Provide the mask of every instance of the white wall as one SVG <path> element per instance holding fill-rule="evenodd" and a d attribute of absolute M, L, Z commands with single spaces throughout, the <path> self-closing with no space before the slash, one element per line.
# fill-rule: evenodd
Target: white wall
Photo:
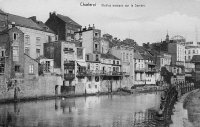
<path fill-rule="evenodd" d="M 18 28 L 24 33 L 24 37 L 25 35 L 29 35 L 30 37 L 30 45 L 28 45 L 24 44 L 25 47 L 29 47 L 30 51 L 30 57 L 33 57 L 31 58 L 36 59 L 37 57 L 36 50 L 37 48 L 40 49 L 40 54 L 43 55 L 43 44 L 48 42 L 48 38 L 47 35 L 52 37 L 52 41 L 55 41 L 55 34 L 51 33 L 49 33 L 42 31 L 37 30 L 23 27 L 17 26 L 17 28 Z M 40 46 L 36 46 L 36 38 L 39 37 L 40 39 L 41 46 L 40 44 Z"/>

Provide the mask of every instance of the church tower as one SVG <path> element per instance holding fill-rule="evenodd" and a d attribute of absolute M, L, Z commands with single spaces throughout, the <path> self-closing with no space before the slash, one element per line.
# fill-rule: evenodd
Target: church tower
<path fill-rule="evenodd" d="M 164 41 L 169 42 L 169 37 L 168 32 L 167 30 L 166 40 Z"/>

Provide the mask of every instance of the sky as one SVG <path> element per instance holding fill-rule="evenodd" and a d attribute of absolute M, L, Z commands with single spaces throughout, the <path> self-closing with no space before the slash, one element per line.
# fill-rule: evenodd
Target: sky
<path fill-rule="evenodd" d="M 56 13 L 68 16 L 78 23 L 84 27 L 90 25 L 95 24 L 95 27 L 102 30 L 102 34 L 108 33 L 122 40 L 128 38 L 135 40 L 140 46 L 143 43 L 150 42 L 150 43 L 159 41 L 164 40 L 167 33 L 169 34 L 170 38 L 176 35 L 180 35 L 185 37 L 187 41 L 200 41 L 200 0 L 0 0 L 0 8 L 4 11 L 9 13 L 18 15 L 26 17 L 36 16 L 38 20 L 45 22 L 49 16 L 49 12 L 55 11 Z M 115 5 L 129 5 L 129 7 L 102 7 L 102 4 Z M 93 7 L 85 6 L 80 6 L 80 2 L 95 4 L 97 5 Z M 139 5 L 143 5 L 146 7 L 130 7 L 135 4 Z"/>

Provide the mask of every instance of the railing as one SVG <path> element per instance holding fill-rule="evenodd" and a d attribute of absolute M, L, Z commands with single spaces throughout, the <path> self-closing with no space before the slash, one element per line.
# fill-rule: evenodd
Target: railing
<path fill-rule="evenodd" d="M 154 68 L 152 69 L 146 69 L 146 72 L 156 72 L 156 69 Z"/>
<path fill-rule="evenodd" d="M 64 79 L 67 80 L 71 80 L 75 78 L 75 74 L 64 74 Z"/>
<path fill-rule="evenodd" d="M 145 68 L 135 68 L 135 72 L 144 72 L 145 70 Z"/>
<path fill-rule="evenodd" d="M 156 117 L 156 122 L 157 126 L 168 126 L 172 123 L 171 118 L 171 116 L 173 112 L 174 105 L 178 98 L 178 96 L 180 96 L 194 89 L 194 84 L 190 83 L 185 83 L 187 84 L 181 83 L 180 83 L 175 86 L 171 86 L 171 87 L 164 91 L 164 94 L 165 95 L 161 96 L 161 100 L 160 109 L 158 113 L 156 114 L 155 119 Z"/>
<path fill-rule="evenodd" d="M 116 76 L 123 75 L 123 73 L 121 72 L 113 71 L 109 71 L 95 70 L 87 70 L 85 73 L 88 75 L 99 75 L 112 76 Z"/>

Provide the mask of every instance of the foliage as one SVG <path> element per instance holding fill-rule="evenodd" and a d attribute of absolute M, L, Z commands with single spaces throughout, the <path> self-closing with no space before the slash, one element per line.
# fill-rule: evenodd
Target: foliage
<path fill-rule="evenodd" d="M 171 78 L 173 75 L 173 73 L 168 71 L 166 68 L 167 67 L 162 67 L 161 70 L 160 75 L 161 73 L 161 76 L 165 79 L 163 80 L 169 84 L 171 84 Z"/>

